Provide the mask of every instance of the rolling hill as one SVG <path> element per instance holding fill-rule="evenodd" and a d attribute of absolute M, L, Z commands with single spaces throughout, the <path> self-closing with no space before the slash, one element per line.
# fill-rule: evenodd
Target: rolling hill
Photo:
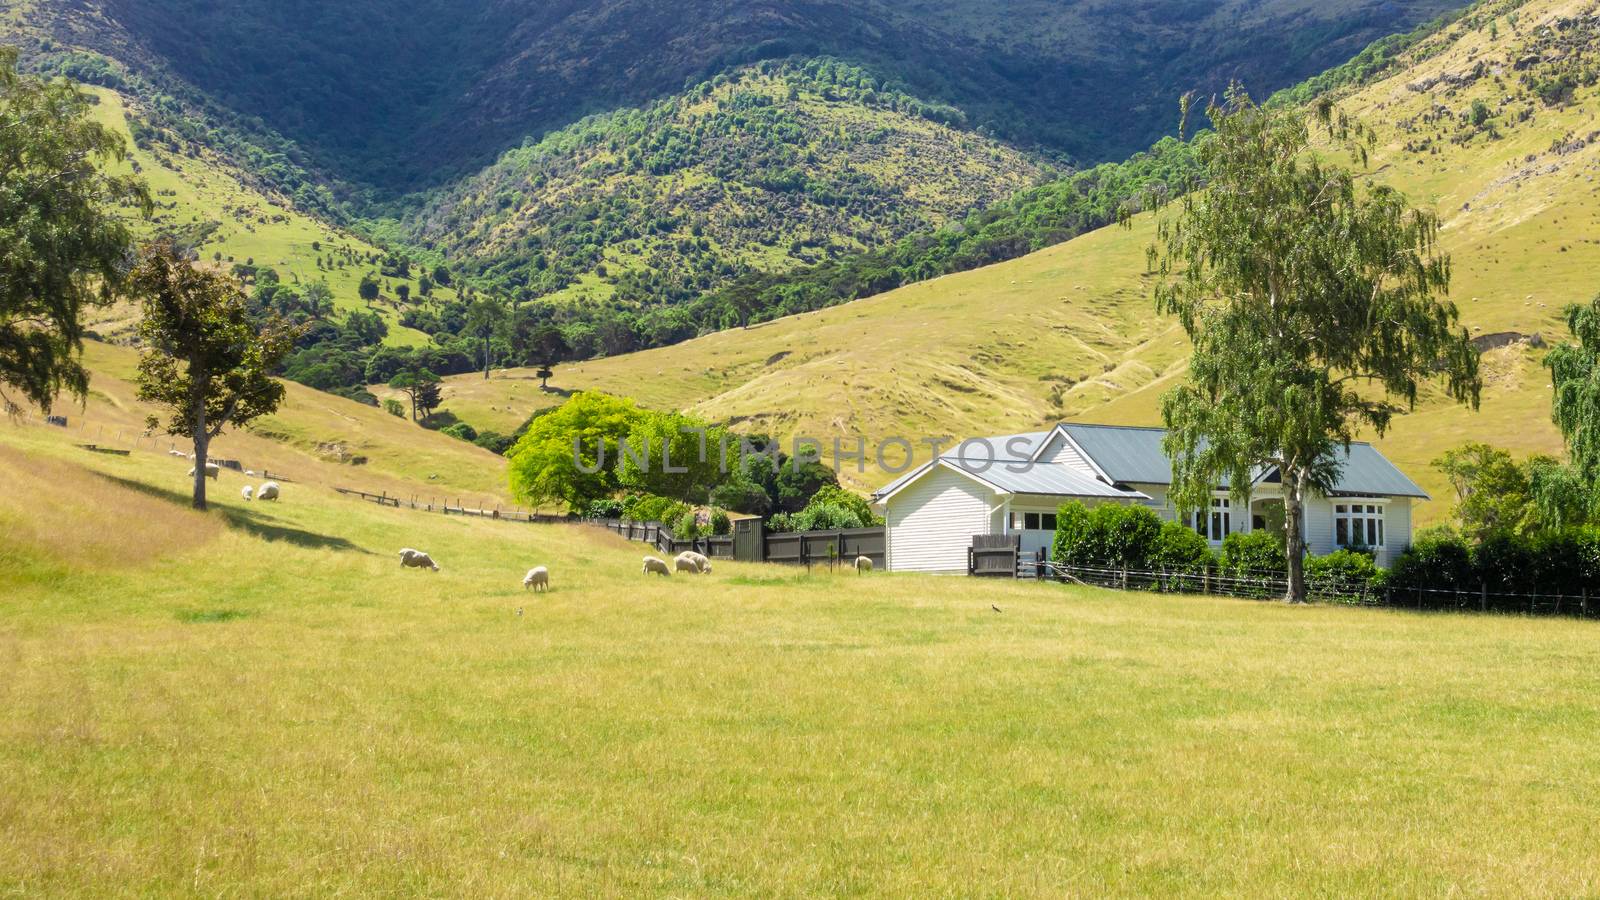
<path fill-rule="evenodd" d="M 1161 390 L 1182 374 L 1186 349 L 1176 325 L 1153 316 L 1144 269 L 1152 219 L 1146 213 L 1128 229 L 1107 228 L 1011 262 L 925 282 L 835 308 L 705 337 L 673 347 L 561 367 L 553 383 L 562 390 L 604 389 L 784 436 L 969 435 L 1023 430 L 1058 418 L 1155 424 Z M 1600 261 L 1600 133 L 1595 129 L 1600 102 L 1594 76 L 1600 23 L 1593 0 L 1481 3 L 1472 14 L 1411 48 L 1380 79 L 1341 88 L 1337 102 L 1379 132 L 1369 172 L 1442 214 L 1444 246 L 1454 259 L 1453 298 L 1475 336 L 1508 332 L 1549 341 L 1563 338 L 1561 308 L 1594 296 Z M 1379 442 L 1384 450 L 1440 498 L 1447 488 L 1427 464 L 1442 450 L 1469 439 L 1490 441 L 1518 452 L 1560 452 L 1559 435 L 1549 421 L 1549 383 L 1531 339 L 1518 339 L 1487 354 L 1483 410 L 1474 413 L 1428 398 Z M 527 371 L 511 370 L 490 381 L 464 377 L 450 382 L 445 405 L 468 420 L 501 427 L 558 398 L 542 395 Z M 1443 519 L 1449 504 L 1435 501 L 1420 513 L 1424 522 Z M 872 472 L 851 479 L 864 487 L 884 480 Z"/>

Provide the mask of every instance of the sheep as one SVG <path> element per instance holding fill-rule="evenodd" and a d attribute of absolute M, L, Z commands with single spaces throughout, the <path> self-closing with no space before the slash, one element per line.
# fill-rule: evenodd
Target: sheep
<path fill-rule="evenodd" d="M 860 555 L 854 561 L 854 565 L 859 575 L 860 574 L 870 573 L 873 569 L 873 562 L 868 556 Z"/>
<path fill-rule="evenodd" d="M 675 570 L 681 572 L 687 572 L 691 574 L 699 574 L 701 570 L 698 562 L 690 552 L 685 552 L 677 555 L 673 561 Z"/>
<path fill-rule="evenodd" d="M 190 454 L 180 450 L 174 449 L 168 449 L 169 456 L 177 458 L 182 458 L 186 459 L 190 457 Z"/>
<path fill-rule="evenodd" d="M 642 574 L 649 574 L 653 573 L 665 576 L 670 577 L 671 572 L 666 562 L 658 558 L 651 556 L 647 556 L 643 558 L 643 565 Z"/>
<path fill-rule="evenodd" d="M 266 501 L 270 500 L 275 501 L 279 499 L 280 489 L 278 483 L 271 481 L 267 481 L 260 486 L 256 493 L 257 499 L 262 501 Z"/>
<path fill-rule="evenodd" d="M 252 486 L 247 485 L 242 488 L 241 493 L 242 499 L 246 501 L 252 501 L 253 490 Z"/>
<path fill-rule="evenodd" d="M 546 566 L 536 566 L 528 571 L 523 580 L 524 587 L 536 590 L 548 590 L 549 584 L 549 574 Z"/>
<path fill-rule="evenodd" d="M 247 477 L 255 477 L 256 473 L 253 469 L 246 469 L 244 473 Z"/>
<path fill-rule="evenodd" d="M 436 572 L 441 569 L 427 553 L 410 548 L 404 548 L 399 553 L 401 568 L 428 568 Z"/>
<path fill-rule="evenodd" d="M 697 563 L 701 574 L 709 574 L 711 571 L 711 564 L 709 559 L 705 556 L 695 551 L 687 551 L 684 553 L 694 559 Z"/>
<path fill-rule="evenodd" d="M 220 472 L 220 466 L 208 462 L 205 467 L 205 477 L 209 478 L 213 480 L 218 480 Z M 192 478 L 197 471 L 192 466 L 187 475 Z"/>

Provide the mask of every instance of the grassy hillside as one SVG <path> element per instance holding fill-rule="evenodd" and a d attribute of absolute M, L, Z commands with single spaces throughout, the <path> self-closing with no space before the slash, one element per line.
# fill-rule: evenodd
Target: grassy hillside
<path fill-rule="evenodd" d="M 379 271 L 383 252 L 348 232 L 302 213 L 292 202 L 244 183 L 226 160 L 214 154 L 164 140 L 160 135 L 130 126 L 129 100 L 115 91 L 95 87 L 97 120 L 127 136 L 130 153 L 122 168 L 134 170 L 148 182 L 158 210 L 152 220 L 135 223 L 140 235 L 172 234 L 195 246 L 202 259 L 227 265 L 246 262 L 274 268 L 284 282 L 302 286 L 324 280 L 332 290 L 336 310 L 377 311 L 389 325 L 388 344 L 411 345 L 428 341 L 428 336 L 399 324 L 401 306 L 393 291 L 404 283 L 415 293 L 416 278 L 386 277 L 384 295 L 370 306 L 358 298 L 357 287 L 364 274 Z M 90 326 L 112 340 L 129 336 L 136 323 L 136 310 L 120 306 L 92 321 Z M 440 300 L 455 296 L 449 289 L 438 289 Z M 137 143 L 132 139 L 136 130 L 143 136 Z"/>
<path fill-rule="evenodd" d="M 939 122 L 959 115 L 889 88 L 862 69 L 825 59 L 802 64 L 766 63 L 720 76 L 646 108 L 598 115 L 507 154 L 486 170 L 445 190 L 407 222 L 412 239 L 513 288 L 519 297 L 651 305 L 684 301 L 748 271 L 781 271 L 929 230 L 1035 183 L 1055 170 L 1003 144 Z"/>
<path fill-rule="evenodd" d="M 1158 423 L 1160 393 L 1181 375 L 1185 350 L 1174 323 L 1154 317 L 1143 272 L 1152 223 L 1141 215 L 1130 229 L 1106 229 L 1012 262 L 927 282 L 828 310 L 710 336 L 683 345 L 560 368 L 553 384 L 567 390 L 595 388 L 633 394 L 648 403 L 692 409 L 713 418 L 752 422 L 784 435 L 986 434 L 1025 429 L 1054 419 Z M 1443 244 L 1454 260 L 1453 299 L 1474 334 L 1514 331 L 1559 341 L 1564 335 L 1560 309 L 1595 295 L 1600 267 L 1600 143 L 1594 132 L 1600 96 L 1590 75 L 1600 43 L 1594 36 L 1593 2 L 1486 4 L 1472 17 L 1418 44 L 1385 78 L 1342 95 L 1340 104 L 1379 131 L 1372 172 L 1444 217 Z M 1427 465 L 1439 452 L 1464 440 L 1485 440 L 1522 452 L 1560 452 L 1559 435 L 1549 421 L 1549 389 L 1540 351 L 1521 343 L 1487 354 L 1484 406 L 1477 414 L 1429 399 L 1379 444 L 1438 498 L 1448 489 Z M 451 380 L 446 404 L 469 420 L 502 425 L 553 399 L 515 370 L 489 382 L 465 377 Z M 1448 501 L 1424 505 L 1421 521 L 1437 521 L 1448 515 Z M 1473 100 L 1488 107 L 1489 118 L 1474 125 Z M 884 479 L 871 473 L 854 481 L 872 486 Z M 1568 92 L 1540 87 L 1570 79 Z"/>
<path fill-rule="evenodd" d="M 639 575 L 640 547 L 598 531 L 455 518 L 376 507 L 295 482 L 278 504 L 245 504 L 230 492 L 210 515 L 187 510 L 167 458 L 90 456 L 57 431 L 1 423 L 0 584 L 0 844 L 0 891 L 29 894 L 906 894 L 929 895 L 1593 894 L 1600 886 L 1590 799 L 1600 787 L 1597 626 L 1591 622 L 1438 615 L 1120 594 L 1049 585 L 843 574 L 724 562 L 694 584 Z M 394 554 L 405 545 L 433 552 L 442 572 L 400 570 Z M 519 578 L 534 563 L 551 567 L 553 591 L 529 596 Z"/>
<path fill-rule="evenodd" d="M 212 444 L 212 456 L 239 459 L 246 468 L 282 474 L 297 486 L 345 487 L 464 500 L 469 508 L 508 506 L 504 459 L 470 444 L 426 429 L 378 409 L 288 382 L 286 402 L 277 413 L 261 420 L 247 431 L 228 430 Z M 163 488 L 186 492 L 189 462 L 164 455 L 167 448 L 193 449 L 175 437 L 142 438 L 146 416 L 156 410 L 136 400 L 137 352 L 127 348 L 89 341 L 84 359 L 91 371 L 90 398 L 83 409 L 64 401 L 56 411 L 69 417 L 69 428 L 63 431 L 41 425 L 36 417 L 26 427 L 5 426 L 9 432 L 74 443 L 96 443 L 114 448 L 135 450 L 163 471 Z M 239 488 L 252 480 L 225 470 L 215 490 L 225 499 L 237 498 Z M 89 456 L 87 452 L 72 448 L 72 455 Z"/>

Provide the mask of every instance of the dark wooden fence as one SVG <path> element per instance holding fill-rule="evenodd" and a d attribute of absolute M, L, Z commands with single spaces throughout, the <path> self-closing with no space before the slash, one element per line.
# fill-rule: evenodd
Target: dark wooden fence
<path fill-rule="evenodd" d="M 334 487 L 338 493 L 386 506 L 455 515 L 471 516 L 530 523 L 557 523 L 573 521 L 572 517 L 523 510 L 519 508 L 505 509 L 494 507 L 468 508 L 460 498 L 452 504 L 450 499 L 431 498 L 425 503 L 415 496 L 405 497 L 382 492 L 375 494 L 354 489 Z"/>
<path fill-rule="evenodd" d="M 666 526 L 660 523 L 612 519 L 592 519 L 590 523 L 631 540 L 650 544 L 667 558 L 690 549 L 712 558 L 729 558 L 741 561 L 783 563 L 798 565 L 851 564 L 856 557 L 865 556 L 872 560 L 875 568 L 880 569 L 884 566 L 885 532 L 884 527 L 792 533 L 766 531 L 761 519 L 743 519 L 733 522 L 733 534 L 677 540 Z"/>
<path fill-rule="evenodd" d="M 968 551 L 968 574 L 974 576 L 1017 578 L 1020 553 L 1020 534 L 999 535 L 974 535 Z"/>

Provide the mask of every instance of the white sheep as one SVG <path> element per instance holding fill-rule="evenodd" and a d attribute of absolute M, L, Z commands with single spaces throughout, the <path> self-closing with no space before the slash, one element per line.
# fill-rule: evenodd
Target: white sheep
<path fill-rule="evenodd" d="M 643 565 L 642 574 L 649 574 L 653 573 L 670 577 L 671 572 L 666 562 L 658 558 L 651 556 L 645 556 L 643 559 Z"/>
<path fill-rule="evenodd" d="M 523 580 L 524 587 L 536 590 L 548 590 L 549 584 L 549 574 L 546 566 L 536 566 L 528 571 Z"/>
<path fill-rule="evenodd" d="M 401 568 L 428 568 L 436 572 L 441 569 L 427 553 L 410 548 L 405 548 L 399 552 Z"/>
<path fill-rule="evenodd" d="M 263 483 L 256 492 L 257 499 L 262 501 L 275 500 L 279 499 L 280 489 L 279 484 L 273 481 L 269 481 Z"/>
<path fill-rule="evenodd" d="M 190 454 L 176 449 L 168 449 L 169 456 L 177 458 L 189 458 Z"/>
<path fill-rule="evenodd" d="M 247 477 L 255 477 L 256 473 L 253 469 L 246 469 L 244 473 Z"/>
<path fill-rule="evenodd" d="M 675 571 L 682 572 L 687 572 L 691 574 L 700 574 L 700 567 L 698 561 L 694 559 L 694 555 L 688 551 L 677 555 L 673 561 Z"/>
<path fill-rule="evenodd" d="M 854 565 L 859 575 L 860 574 L 870 573 L 873 569 L 873 562 L 868 556 L 860 555 L 854 561 Z"/>
<path fill-rule="evenodd" d="M 208 462 L 205 467 L 205 477 L 209 478 L 213 480 L 218 480 L 220 472 L 220 466 Z M 187 473 L 190 478 L 194 477 L 196 471 L 193 466 Z"/>
<path fill-rule="evenodd" d="M 242 499 L 246 501 L 251 501 L 253 496 L 254 489 L 251 486 L 247 485 L 242 488 L 241 493 Z"/>
<path fill-rule="evenodd" d="M 711 565 L 710 561 L 706 556 L 695 551 L 686 551 L 686 554 L 695 560 L 699 567 L 700 574 L 709 574 L 711 571 Z"/>

